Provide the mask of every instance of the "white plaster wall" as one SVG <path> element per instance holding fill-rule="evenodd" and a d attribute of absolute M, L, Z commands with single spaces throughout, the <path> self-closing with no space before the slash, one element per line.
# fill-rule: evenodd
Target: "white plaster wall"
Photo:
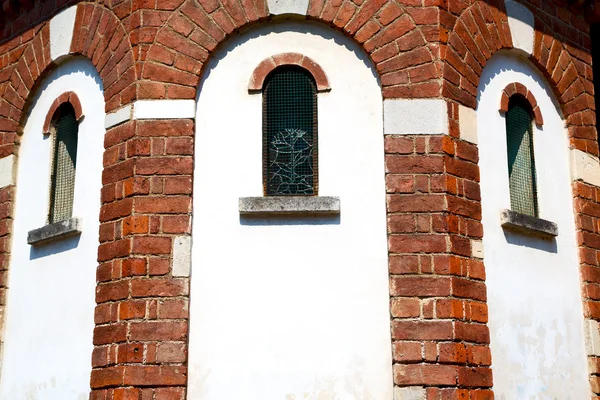
<path fill-rule="evenodd" d="M 60 66 L 47 77 L 34 100 L 32 111 L 27 120 L 19 153 L 15 218 L 8 292 L 4 355 L 0 385 L 0 398 L 4 400 L 86 400 L 89 394 L 94 316 L 100 197 L 104 127 L 104 98 L 100 77 L 90 62 L 82 59 L 75 59 Z M 43 123 L 53 101 L 65 91 L 73 91 L 78 95 L 85 116 L 79 127 L 76 179 L 73 216 L 82 218 L 83 228 L 81 236 L 45 246 L 34 248 L 27 244 L 27 232 L 45 225 L 48 209 L 52 140 L 42 134 Z"/>
<path fill-rule="evenodd" d="M 382 98 L 375 72 L 359 48 L 349 40 L 326 27 L 304 23 L 289 22 L 255 29 L 228 42 L 207 70 L 199 92 L 195 162 L 193 242 L 191 282 L 189 373 L 189 400 L 245 399 L 250 400 L 326 400 L 390 400 L 392 396 L 392 371 L 386 234 Z M 342 217 L 333 219 L 289 220 L 270 218 L 256 220 L 240 218 L 238 208 L 239 196 L 262 196 L 262 99 L 260 94 L 248 94 L 248 81 L 255 67 L 266 57 L 285 52 L 304 53 L 321 65 L 329 78 L 332 90 L 318 96 L 319 128 L 319 195 L 340 196 Z"/>
<path fill-rule="evenodd" d="M 491 339 L 492 365 L 494 376 L 494 390 L 497 399 L 583 399 L 590 397 L 584 343 L 583 316 L 569 168 L 569 154 L 567 134 L 564 123 L 552 99 L 549 86 L 535 69 L 522 60 L 499 52 L 488 63 L 481 78 L 477 110 L 484 234 L 485 259 Z M 559 234 L 555 241 L 546 241 L 504 231 L 500 224 L 500 210 L 510 206 L 505 127 L 505 117 L 498 112 L 501 91 L 511 82 L 520 82 L 534 93 L 544 118 L 544 125 L 541 129 L 534 124 L 534 147 L 538 184 L 539 217 L 558 223 Z"/>

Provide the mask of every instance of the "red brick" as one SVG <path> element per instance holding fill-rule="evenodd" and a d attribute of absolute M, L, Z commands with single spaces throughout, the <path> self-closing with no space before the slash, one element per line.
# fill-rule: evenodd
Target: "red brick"
<path fill-rule="evenodd" d="M 169 297 L 187 295 L 189 292 L 189 282 L 185 279 L 159 279 L 155 278 L 153 279 L 133 279 L 131 282 L 131 295 L 134 297 Z"/>
<path fill-rule="evenodd" d="M 392 323 L 392 338 L 398 340 L 451 340 L 453 337 L 453 327 L 452 322 L 446 321 L 414 321 L 394 320 Z"/>
<path fill-rule="evenodd" d="M 422 350 L 422 346 L 420 342 L 412 342 L 398 341 L 393 343 L 393 355 L 394 361 L 405 362 L 411 362 L 420 361 L 423 359 Z"/>
<path fill-rule="evenodd" d="M 425 235 L 411 234 L 409 235 L 393 235 L 389 237 L 389 246 L 390 252 L 397 253 L 441 253 L 446 251 L 447 248 L 446 235 Z"/>
<path fill-rule="evenodd" d="M 170 237 L 148 236 L 137 236 L 133 238 L 132 253 L 135 254 L 169 254 L 171 250 L 172 239 Z"/>
<path fill-rule="evenodd" d="M 397 364 L 393 366 L 394 372 L 394 383 L 401 386 L 430 385 L 454 385 L 457 383 L 458 371 L 458 367 L 451 365 L 421 364 Z"/>
<path fill-rule="evenodd" d="M 392 316 L 398 318 L 402 318 L 419 317 L 421 313 L 420 308 L 420 303 L 419 299 L 413 298 L 407 298 L 393 297 L 391 300 L 391 312 Z"/>
<path fill-rule="evenodd" d="M 125 367 L 121 366 L 114 366 L 112 367 L 103 368 L 97 369 L 93 369 L 91 375 L 91 388 L 94 389 L 106 387 L 111 387 L 123 384 L 123 379 Z"/>
<path fill-rule="evenodd" d="M 129 336 L 131 341 L 172 341 L 183 340 L 187 338 L 188 326 L 187 322 L 171 321 L 149 321 L 145 322 L 132 322 L 130 325 L 130 331 Z"/>
<path fill-rule="evenodd" d="M 187 347 L 186 343 L 159 343 L 157 351 L 157 361 L 160 363 L 184 363 L 187 359 Z"/>
<path fill-rule="evenodd" d="M 392 296 L 407 296 L 430 297 L 434 297 L 449 296 L 451 293 L 451 280 L 447 277 L 432 277 L 420 276 L 416 277 L 410 276 L 391 277 L 391 286 L 390 291 Z"/>

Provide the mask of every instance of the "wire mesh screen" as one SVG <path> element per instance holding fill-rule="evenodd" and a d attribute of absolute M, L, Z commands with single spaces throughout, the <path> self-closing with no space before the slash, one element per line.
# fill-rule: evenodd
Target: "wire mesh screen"
<path fill-rule="evenodd" d="M 510 194 L 512 210 L 518 212 L 533 216 L 537 216 L 538 211 L 535 167 L 533 149 L 532 117 L 529 104 L 526 100 L 522 99 L 517 96 L 513 96 L 510 101 L 506 119 L 507 142 Z"/>
<path fill-rule="evenodd" d="M 265 191 L 267 195 L 314 195 L 317 191 L 317 139 L 317 102 L 316 87 L 313 77 L 306 71 L 300 68 L 287 66 L 278 68 L 269 76 L 263 92 L 263 152 Z"/>
<path fill-rule="evenodd" d="M 49 223 L 52 223 L 68 219 L 72 216 L 75 178 L 76 159 L 78 135 L 78 123 L 76 120 L 74 111 L 71 105 L 67 103 L 59 106 L 56 127 L 51 183 L 50 211 L 49 212 Z"/>

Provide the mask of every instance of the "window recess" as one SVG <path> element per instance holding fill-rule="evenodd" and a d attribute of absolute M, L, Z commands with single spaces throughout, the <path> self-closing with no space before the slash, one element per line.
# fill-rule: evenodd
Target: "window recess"
<path fill-rule="evenodd" d="M 256 93 L 258 88 L 262 94 L 263 105 L 262 114 L 263 126 L 262 161 L 264 197 L 243 197 L 239 199 L 239 215 L 250 216 L 283 215 L 287 216 L 334 215 L 340 213 L 340 201 L 338 197 L 318 197 L 319 182 L 318 173 L 318 92 L 330 90 L 326 76 L 320 66 L 307 57 L 294 53 L 285 53 L 268 58 L 259 65 L 250 80 L 249 93 Z"/>
<path fill-rule="evenodd" d="M 507 86 L 502 94 L 500 111 L 505 112 L 505 116 L 509 186 L 511 209 L 501 210 L 501 226 L 505 229 L 524 234 L 549 239 L 558 235 L 558 228 L 556 224 L 550 221 L 539 218 L 538 198 L 533 137 L 533 122 L 541 126 L 543 122 L 540 109 L 532 93 L 520 83 L 514 83 Z"/>
<path fill-rule="evenodd" d="M 73 207 L 77 158 L 78 131 L 80 115 L 77 119 L 77 112 L 70 102 L 64 102 L 58 106 L 52 115 L 51 125 L 48 131 L 53 139 L 53 147 L 49 196 L 49 206 L 47 224 L 43 227 L 28 232 L 28 244 L 35 245 L 44 244 L 76 235 L 81 234 L 81 220 L 73 217 Z M 80 110 L 79 101 L 77 105 Z"/>

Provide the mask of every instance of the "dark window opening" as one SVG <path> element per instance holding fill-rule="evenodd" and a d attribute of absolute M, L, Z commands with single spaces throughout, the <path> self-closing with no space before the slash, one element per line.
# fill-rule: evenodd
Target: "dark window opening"
<path fill-rule="evenodd" d="M 75 116 L 75 111 L 70 103 L 64 103 L 57 110 L 53 119 L 54 125 L 54 148 L 52 164 L 51 184 L 50 193 L 50 202 L 48 222 L 53 223 L 66 220 L 72 217 L 77 152 L 78 132 L 78 123 Z"/>
<path fill-rule="evenodd" d="M 302 68 L 294 66 L 282 66 L 272 71 L 266 79 L 263 89 L 263 176 L 266 195 L 316 195 L 318 186 L 317 169 L 317 92 L 315 80 L 309 72 Z"/>
<path fill-rule="evenodd" d="M 510 99 L 506 119 L 507 148 L 508 158 L 509 186 L 510 191 L 511 207 L 513 211 L 537 217 L 538 209 L 535 164 L 533 146 L 533 113 L 530 103 L 523 97 L 519 95 L 513 95 Z"/>

